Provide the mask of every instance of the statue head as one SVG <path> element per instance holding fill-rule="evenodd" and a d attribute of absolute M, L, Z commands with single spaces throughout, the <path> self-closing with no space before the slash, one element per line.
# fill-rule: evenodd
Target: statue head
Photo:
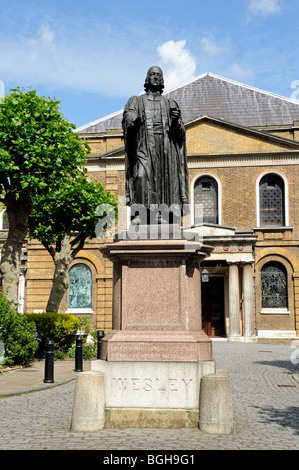
<path fill-rule="evenodd" d="M 145 91 L 148 91 L 148 89 L 153 88 L 158 89 L 162 94 L 164 87 L 164 82 L 163 73 L 160 67 L 156 66 L 153 66 L 148 70 L 147 75 L 145 80 L 144 87 Z"/>

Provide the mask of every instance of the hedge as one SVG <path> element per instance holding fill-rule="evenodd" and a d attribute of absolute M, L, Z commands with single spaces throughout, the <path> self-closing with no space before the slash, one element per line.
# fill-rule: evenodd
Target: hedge
<path fill-rule="evenodd" d="M 33 361 L 34 359 L 38 344 L 36 337 L 36 329 L 34 321 L 29 321 L 25 316 L 17 312 L 12 303 L 1 294 L 0 295 L 0 339 L 4 345 L 4 359 L 6 365 L 25 365 Z"/>
<path fill-rule="evenodd" d="M 24 315 L 28 322 L 34 321 L 37 334 L 38 345 L 37 356 L 42 358 L 44 355 L 46 342 L 50 340 L 54 342 L 54 348 L 60 350 L 68 350 L 72 345 L 75 339 L 75 335 L 80 325 L 80 321 L 76 316 L 62 313 L 29 313 Z"/>

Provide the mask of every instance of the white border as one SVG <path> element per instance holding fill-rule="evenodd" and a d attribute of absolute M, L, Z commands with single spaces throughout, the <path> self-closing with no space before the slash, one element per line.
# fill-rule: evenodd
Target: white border
<path fill-rule="evenodd" d="M 0 213 L 0 230 L 3 230 L 8 231 L 8 229 L 4 229 L 3 226 L 3 216 L 6 210 L 6 208 L 4 208 Z"/>
<path fill-rule="evenodd" d="M 290 314 L 290 311 L 286 308 L 262 308 L 260 314 L 275 315 L 280 314 Z"/>
<path fill-rule="evenodd" d="M 192 179 L 190 186 L 190 190 L 191 216 L 191 225 L 195 225 L 194 208 L 195 210 L 194 203 L 194 187 L 196 182 L 199 178 L 207 176 L 208 177 L 212 178 L 217 182 L 218 188 L 218 224 L 216 225 L 221 225 L 222 221 L 222 210 L 221 212 L 222 204 L 222 195 L 221 197 L 222 191 L 221 182 L 219 178 L 219 177 L 212 173 L 208 172 L 204 172 L 197 175 Z"/>
<path fill-rule="evenodd" d="M 293 339 L 298 338 L 296 335 L 296 331 L 294 330 L 259 330 L 257 334 L 258 338 L 274 338 L 281 339 L 286 338 L 284 339 L 295 338 Z"/>
<path fill-rule="evenodd" d="M 90 308 L 69 308 L 71 309 L 66 309 L 68 310 L 64 313 L 71 314 L 92 314 L 93 312 L 94 311 Z"/>

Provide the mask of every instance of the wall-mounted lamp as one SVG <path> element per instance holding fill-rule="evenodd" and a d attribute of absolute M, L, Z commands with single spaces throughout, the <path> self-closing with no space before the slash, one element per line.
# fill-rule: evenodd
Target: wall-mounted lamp
<path fill-rule="evenodd" d="M 217 265 L 215 269 L 214 270 L 210 272 L 206 269 L 204 269 L 201 273 L 201 278 L 202 282 L 209 282 L 209 278 L 214 276 L 213 275 L 221 268 L 221 265 Z"/>
<path fill-rule="evenodd" d="M 201 272 L 201 276 L 202 282 L 209 282 L 209 272 L 205 269 Z"/>

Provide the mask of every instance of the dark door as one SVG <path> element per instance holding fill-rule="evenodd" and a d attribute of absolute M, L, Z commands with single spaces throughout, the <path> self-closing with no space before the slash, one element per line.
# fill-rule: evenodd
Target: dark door
<path fill-rule="evenodd" d="M 224 309 L 224 277 L 218 276 L 220 277 L 210 277 L 208 282 L 202 282 L 202 328 L 205 333 L 209 336 L 225 336 Z"/>

